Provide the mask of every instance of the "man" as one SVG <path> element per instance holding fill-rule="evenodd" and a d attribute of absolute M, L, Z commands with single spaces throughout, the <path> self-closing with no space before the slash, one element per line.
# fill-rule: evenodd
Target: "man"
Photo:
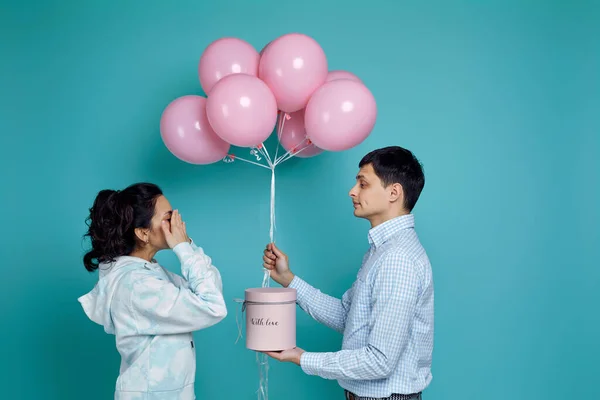
<path fill-rule="evenodd" d="M 371 227 L 368 234 L 370 248 L 364 258 L 356 280 L 350 289 L 345 292 L 341 300 L 322 293 L 291 272 L 287 255 L 270 242 L 264 252 L 264 267 L 271 271 L 271 276 L 277 283 L 297 290 L 299 306 L 316 320 L 343 334 L 342 351 L 326 353 L 313 353 L 297 348 L 280 352 L 266 352 L 274 359 L 298 364 L 305 373 L 328 379 L 336 379 L 345 391 L 346 399 L 421 399 L 421 392 L 430 384 L 433 341 L 434 295 L 431 265 L 414 229 L 413 209 L 424 186 L 424 176 L 420 163 L 409 150 L 395 146 L 375 150 L 364 156 L 360 163 L 355 185 L 350 191 L 355 216 L 369 220 Z"/>

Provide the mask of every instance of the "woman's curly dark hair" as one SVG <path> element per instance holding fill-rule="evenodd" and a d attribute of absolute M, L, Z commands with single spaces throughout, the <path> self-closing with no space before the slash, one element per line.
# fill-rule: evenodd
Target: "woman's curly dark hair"
<path fill-rule="evenodd" d="M 91 250 L 84 255 L 83 262 L 86 269 L 90 272 L 96 271 L 100 263 L 113 261 L 116 257 L 129 254 L 136 248 L 136 241 L 135 228 L 150 228 L 155 209 L 156 200 L 163 193 L 157 185 L 149 183 L 136 183 L 121 191 L 109 190 L 103 190 L 98 193 L 86 222 L 89 231 L 83 236 L 91 238 Z"/>

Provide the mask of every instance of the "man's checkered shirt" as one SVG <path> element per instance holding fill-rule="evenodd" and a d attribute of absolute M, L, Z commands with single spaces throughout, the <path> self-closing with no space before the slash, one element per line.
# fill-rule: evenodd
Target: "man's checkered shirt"
<path fill-rule="evenodd" d="M 289 287 L 297 289 L 299 306 L 316 320 L 343 334 L 342 351 L 323 353 L 304 352 L 301 358 L 301 367 L 305 373 L 328 379 L 336 379 L 342 387 L 359 396 L 372 397 L 388 397 L 394 393 L 405 394 L 417 393 L 426 388 L 432 379 L 431 370 L 433 343 L 434 295 L 431 265 L 414 229 L 414 218 L 411 213 L 382 223 L 369 231 L 370 248 L 364 258 L 356 280 L 350 289 L 345 292 L 341 300 L 324 294 L 296 276 Z"/>

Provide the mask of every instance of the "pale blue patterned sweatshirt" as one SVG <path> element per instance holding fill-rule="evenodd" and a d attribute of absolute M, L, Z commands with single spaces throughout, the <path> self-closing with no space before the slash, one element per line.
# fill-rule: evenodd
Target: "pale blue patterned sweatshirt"
<path fill-rule="evenodd" d="M 212 326 L 222 320 L 227 313 L 222 291 L 222 283 L 220 273 L 212 264 L 211 258 L 195 245 L 186 242 L 178 245 L 173 249 L 180 261 L 182 276 L 171 273 L 155 262 L 149 262 L 141 258 L 126 256 L 119 257 L 112 263 L 107 263 L 99 265 L 99 280 L 92 291 L 78 299 L 88 317 L 93 321 L 104 326 L 105 332 L 115 335 L 117 349 L 121 356 L 120 372 L 116 382 L 115 399 L 124 400 L 166 400 L 175 399 L 184 400 L 195 399 L 194 389 L 196 366 L 196 358 L 192 332 Z"/>

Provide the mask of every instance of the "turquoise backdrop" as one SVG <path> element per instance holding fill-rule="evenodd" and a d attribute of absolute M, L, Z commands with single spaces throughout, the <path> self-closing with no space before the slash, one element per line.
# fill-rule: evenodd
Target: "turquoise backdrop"
<path fill-rule="evenodd" d="M 394 144 L 412 149 L 424 164 L 427 184 L 415 210 L 417 229 L 433 263 L 436 295 L 436 318 L 433 381 L 424 399 L 600 399 L 597 383 L 600 327 L 599 210 L 600 6 L 590 1 L 373 1 L 369 2 L 307 1 L 1 1 L 0 5 L 0 36 L 1 232 L 1 399 L 110 399 L 120 363 L 113 339 L 86 318 L 76 299 L 93 287 L 98 275 L 87 273 L 82 266 L 84 219 L 96 193 L 102 188 L 120 188 L 137 181 L 155 181 L 184 216 L 191 234 L 221 268 L 230 315 L 218 326 L 196 333 L 198 360 L 196 393 L 199 399 L 254 399 L 259 380 L 254 354 L 236 342 L 235 298 L 243 296 L 244 288 L 261 286 L 261 252 L 269 237 L 269 171 L 241 163 L 192 166 L 179 161 L 166 150 L 158 134 L 161 111 L 177 96 L 201 93 L 196 67 L 203 49 L 213 40 L 227 35 L 243 38 L 259 49 L 278 35 L 296 31 L 312 35 L 325 49 L 331 69 L 348 69 L 363 79 L 377 99 L 379 114 L 375 130 L 364 143 L 348 151 L 288 162 L 277 169 L 277 242 L 289 253 L 294 271 L 325 292 L 339 296 L 352 283 L 367 245 L 368 223 L 354 218 L 348 197 L 359 159 L 371 149 Z M 342 399 L 338 383 L 304 375 L 296 365 L 271 362 L 270 399 Z M 311 351 L 336 351 L 342 337 L 298 313 L 298 346 Z M 158 258 L 172 271 L 178 268 L 174 254 L 164 251 Z"/>

